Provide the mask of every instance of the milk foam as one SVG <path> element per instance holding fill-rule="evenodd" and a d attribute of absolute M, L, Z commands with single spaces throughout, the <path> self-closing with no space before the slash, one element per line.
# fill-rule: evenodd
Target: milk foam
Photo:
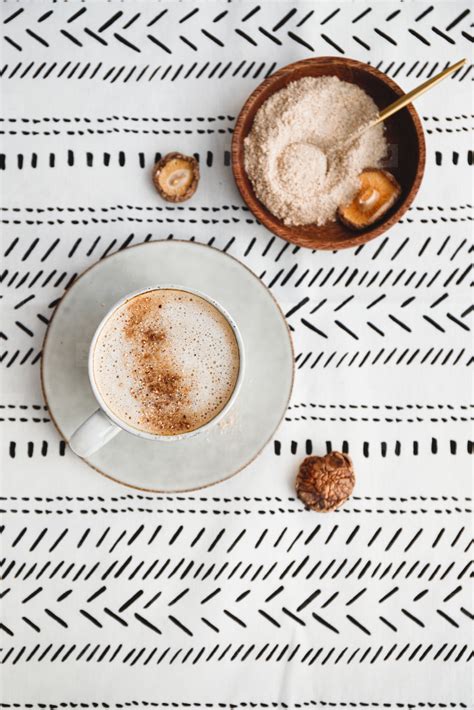
<path fill-rule="evenodd" d="M 198 428 L 214 418 L 225 406 L 234 390 L 239 371 L 239 349 L 233 329 L 223 315 L 207 301 L 193 294 L 175 289 L 157 289 L 134 297 L 119 307 L 109 318 L 99 334 L 94 351 L 93 376 L 99 392 L 109 409 L 120 419 L 130 426 L 149 433 L 164 435 L 176 435 Z"/>

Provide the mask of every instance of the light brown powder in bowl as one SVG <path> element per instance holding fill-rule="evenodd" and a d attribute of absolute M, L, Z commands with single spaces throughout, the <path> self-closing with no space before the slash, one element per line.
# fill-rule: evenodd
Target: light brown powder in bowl
<path fill-rule="evenodd" d="M 246 170 L 258 198 L 271 212 L 286 224 L 301 225 L 314 223 L 320 226 L 336 219 L 337 208 L 351 200 L 358 188 L 357 177 L 365 167 L 379 167 L 387 151 L 383 125 L 378 125 L 368 130 L 352 143 L 328 157 L 329 153 L 337 143 L 344 141 L 379 112 L 373 100 L 357 85 L 342 81 L 335 77 L 326 76 L 317 78 L 307 77 L 291 83 L 268 99 L 260 108 L 256 114 L 252 128 L 244 143 Z"/>

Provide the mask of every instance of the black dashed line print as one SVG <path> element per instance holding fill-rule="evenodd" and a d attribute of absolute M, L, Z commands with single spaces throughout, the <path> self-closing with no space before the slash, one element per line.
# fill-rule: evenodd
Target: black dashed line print
<path fill-rule="evenodd" d="M 394 662 L 399 661 L 409 652 L 411 661 L 419 654 L 418 661 L 426 660 L 433 661 L 439 660 L 445 662 L 457 651 L 455 662 L 459 662 L 464 656 L 464 663 L 470 659 L 466 656 L 467 644 L 461 647 L 457 643 L 442 657 L 447 645 L 436 646 L 421 643 L 417 645 L 408 643 L 400 649 L 401 644 L 394 643 L 387 652 L 388 646 L 379 646 L 375 652 L 372 646 L 358 647 L 351 651 L 348 646 L 334 658 L 335 646 L 330 649 L 324 646 L 315 651 L 314 647 L 305 652 L 298 646 L 276 644 L 269 652 L 269 643 L 254 645 L 242 644 L 238 647 L 231 643 L 225 647 L 218 643 L 205 658 L 203 657 L 210 648 L 205 646 L 198 650 L 191 647 L 184 653 L 180 664 L 212 661 L 219 663 L 230 653 L 236 658 L 239 653 L 244 652 L 241 660 L 258 661 L 290 662 L 311 665 L 319 658 L 322 666 L 333 656 L 331 663 L 337 663 L 347 650 L 351 653 L 344 663 L 349 664 L 359 655 L 358 663 L 366 662 L 372 664 L 386 651 L 383 661 L 398 651 L 393 657 Z M 25 658 L 26 662 L 40 662 L 44 660 L 74 663 L 80 660 L 92 648 L 90 643 L 78 649 L 74 644 L 65 650 L 65 645 L 59 646 L 50 645 L 45 647 L 39 644 L 32 649 L 25 647 L 19 651 L 21 656 L 25 652 L 30 654 Z M 96 655 L 95 661 L 107 659 L 109 663 L 114 661 L 133 665 L 140 659 L 143 665 L 156 654 L 157 648 L 144 647 L 137 652 L 136 648 L 125 648 L 120 644 L 114 648 L 97 644 L 86 660 L 91 661 Z M 173 650 L 169 647 L 157 658 L 156 665 L 160 664 L 168 656 L 165 662 L 171 665 L 184 649 Z M 0 660 L 0 664 L 6 664 L 15 652 L 15 647 L 11 646 Z M 357 628 L 368 630 L 350 615 L 346 615 Z M 423 707 L 423 702 L 416 705 L 396 703 L 396 707 Z M 13 637 L 12 630 L 0 623 L 0 630 Z M 325 627 L 337 633 L 337 629 L 324 623 Z M 450 706 L 467 708 L 467 705 L 461 703 Z M 273 618 L 261 610 L 264 618 L 269 620 Z M 304 707 L 297 703 L 294 707 Z M 149 703 L 158 707 L 157 703 Z M 6 708 L 14 706 L 6 704 Z M 86 703 L 84 707 L 92 707 Z M 101 654 L 96 656 L 101 649 Z M 266 706 L 261 704 L 256 707 Z"/>
<path fill-rule="evenodd" d="M 15 64 L 3 64 L 0 69 L 0 74 L 4 79 L 25 78 L 30 71 L 34 71 L 35 78 L 72 80 L 95 79 L 114 83 L 120 78 L 119 85 L 126 84 L 135 71 L 140 72 L 134 81 L 156 81 L 199 78 L 209 79 L 238 78 L 255 78 L 269 76 L 276 69 L 276 63 L 263 62 L 255 68 L 255 61 L 243 60 L 239 63 L 231 60 L 222 69 L 222 61 L 201 63 L 197 62 L 175 65 L 136 65 L 126 64 L 119 67 L 78 61 L 68 73 L 71 66 L 70 60 L 61 66 L 54 62 L 45 62 L 37 66 L 34 61 L 25 67 L 21 61 Z M 264 28 L 258 27 L 260 34 L 253 37 L 239 28 L 234 29 L 236 33 L 247 45 L 254 46 L 258 45 L 257 38 L 271 39 L 274 44 L 281 45 L 283 41 L 289 41 L 313 53 L 315 48 L 300 35 L 290 30 L 278 37 Z M 403 62 L 396 67 L 393 60 L 386 63 L 380 62 L 377 67 L 394 78 L 404 69 L 408 78 L 416 66 L 417 62 L 409 68 Z M 154 34 L 148 33 L 145 38 L 162 52 L 164 57 L 172 55 L 174 51 Z M 103 47 L 107 48 L 114 45 L 89 28 L 84 27 L 85 39 L 92 39 Z M 128 40 L 122 34 L 114 33 L 114 40 L 136 53 L 140 53 L 142 48 Z M 321 40 L 338 53 L 344 55 L 346 51 L 325 33 L 320 33 Z M 182 48 L 194 52 L 199 51 L 197 45 L 182 33 L 179 37 Z M 67 30 L 60 29 L 60 33 L 72 44 L 84 48 L 84 43 Z M 202 35 L 215 45 L 223 49 L 222 39 L 202 28 Z M 416 75 L 428 77 L 434 72 L 437 65 L 427 62 Z M 461 82 L 467 77 L 472 67 L 471 63 L 463 72 L 458 72 L 452 79 Z M 49 46 L 40 35 L 27 29 L 29 36 L 42 46 Z M 9 36 L 4 35 L 5 41 L 21 53 L 22 47 Z M 358 46 L 369 47 L 360 37 L 352 36 Z M 421 41 L 421 35 L 413 30 L 409 30 L 412 36 Z M 382 35 L 379 29 L 374 30 L 388 42 L 393 39 Z"/>
<path fill-rule="evenodd" d="M 202 515 L 264 515 L 304 513 L 310 513 L 310 510 L 302 507 L 292 508 L 279 507 L 275 509 L 260 509 L 256 510 L 244 509 L 201 509 L 189 508 L 185 509 L 129 507 L 125 508 L 109 508 L 101 506 L 100 508 L 93 508 L 77 510 L 70 508 L 62 509 L 30 509 L 23 507 L 19 508 L 15 507 L 0 509 L 1 513 L 28 515 L 28 514 L 43 515 L 69 515 L 78 513 L 96 515 L 100 513 L 108 513 L 117 514 L 134 512 L 152 514 L 156 513 Z M 433 509 L 424 507 L 420 508 L 394 508 L 386 509 L 360 508 L 345 506 L 341 507 L 334 511 L 335 514 L 343 513 L 362 514 L 412 514 L 452 514 L 473 513 L 472 508 L 457 505 L 449 508 L 440 507 Z"/>
<path fill-rule="evenodd" d="M 214 703 L 207 703 L 208 708 L 244 708 L 248 704 L 256 708 L 268 708 L 268 702 L 262 702 L 254 699 L 250 701 L 244 701 L 236 704 L 218 701 Z M 124 708 L 141 705 L 159 708 L 168 708 L 170 703 L 145 700 L 131 700 L 117 703 L 117 707 Z M 47 710 L 55 710 L 55 706 L 50 703 L 30 703 L 23 705 L 19 703 L 3 703 L 4 708 L 47 708 Z M 294 702 L 293 708 L 304 708 L 309 706 L 318 707 L 325 707 L 331 703 L 327 701 L 310 701 Z M 341 707 L 377 707 L 379 703 L 353 701 L 337 703 Z M 389 703 L 384 703 L 385 707 L 410 708 L 424 707 L 425 703 L 421 702 L 399 703 Z M 106 709 L 109 705 L 104 701 L 93 704 L 81 701 L 81 706 L 85 708 L 97 707 Z M 286 702 L 272 701 L 272 708 L 287 708 Z M 451 708 L 467 708 L 466 703 L 450 703 Z M 61 706 L 67 708 L 73 708 L 75 703 L 61 702 Z M 155 647 L 152 652 L 147 658 L 144 665 L 156 654 L 157 650 Z M 64 659 L 75 649 L 71 646 Z M 185 703 L 175 702 L 176 708 Z M 105 657 L 105 653 L 97 660 L 101 661 Z M 241 659 L 245 661 L 245 653 Z M 196 707 L 200 705 L 195 703 Z"/>

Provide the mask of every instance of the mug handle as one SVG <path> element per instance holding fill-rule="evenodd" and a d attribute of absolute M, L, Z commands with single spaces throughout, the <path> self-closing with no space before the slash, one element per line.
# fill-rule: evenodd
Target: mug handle
<path fill-rule="evenodd" d="M 101 409 L 97 409 L 94 413 L 85 420 L 74 432 L 69 440 L 69 444 L 74 453 L 80 457 L 84 458 L 91 455 L 114 437 L 120 432 L 120 428 L 107 417 Z"/>

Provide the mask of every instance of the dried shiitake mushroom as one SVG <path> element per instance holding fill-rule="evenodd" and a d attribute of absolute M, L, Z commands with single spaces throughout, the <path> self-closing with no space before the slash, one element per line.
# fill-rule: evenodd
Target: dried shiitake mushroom
<path fill-rule="evenodd" d="M 184 155 L 177 152 L 172 152 L 162 157 L 160 161 L 155 164 L 153 171 L 153 181 L 156 188 L 160 195 L 166 200 L 172 202 L 181 202 L 190 198 L 196 190 L 200 176 L 199 165 L 197 161 L 194 157 Z"/>
<path fill-rule="evenodd" d="M 358 176 L 360 187 L 358 192 L 349 204 L 341 206 L 338 210 L 338 216 L 341 222 L 351 229 L 358 231 L 366 228 L 381 218 L 395 203 L 401 195 L 401 188 L 394 176 L 385 170 L 375 169 L 366 169 Z"/>
<path fill-rule="evenodd" d="M 312 456 L 305 458 L 300 467 L 296 479 L 296 491 L 298 496 L 306 506 L 320 512 L 327 512 L 335 509 L 345 502 L 352 493 L 355 482 L 355 477 L 350 458 L 342 453 L 334 451 L 324 456 Z"/>

